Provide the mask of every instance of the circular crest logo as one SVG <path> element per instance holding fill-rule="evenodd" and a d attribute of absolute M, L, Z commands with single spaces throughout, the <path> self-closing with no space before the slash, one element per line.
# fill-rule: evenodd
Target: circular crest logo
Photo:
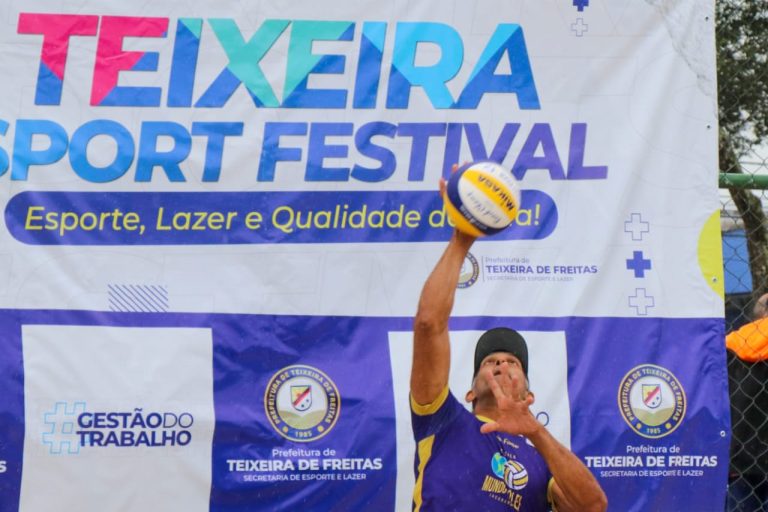
<path fill-rule="evenodd" d="M 340 397 L 336 385 L 325 373 L 314 367 L 303 365 L 292 365 L 278 371 L 270 380 L 265 391 L 264 404 L 267 416 L 274 429 L 285 438 L 298 442 L 311 442 L 324 436 L 335 426 L 340 410 Z"/>
<path fill-rule="evenodd" d="M 461 289 L 470 287 L 476 282 L 479 276 L 479 265 L 477 259 L 472 254 L 468 252 L 461 266 L 457 288 Z"/>
<path fill-rule="evenodd" d="M 638 434 L 647 438 L 658 438 L 666 436 L 675 430 L 680 424 L 685 415 L 687 402 L 684 390 L 676 377 L 667 369 L 659 366 L 648 364 L 643 364 L 632 369 L 625 375 L 620 384 L 618 394 L 618 400 L 619 408 L 624 419 L 631 428 Z"/>

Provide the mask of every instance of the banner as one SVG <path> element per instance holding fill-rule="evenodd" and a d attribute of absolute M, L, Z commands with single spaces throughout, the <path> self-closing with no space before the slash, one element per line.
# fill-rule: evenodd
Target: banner
<path fill-rule="evenodd" d="M 451 390 L 459 397 L 470 387 L 473 344 L 484 330 L 503 325 L 522 331 L 529 343 L 534 415 L 593 472 L 608 496 L 610 510 L 723 510 L 730 429 L 723 337 L 723 286 L 717 191 L 717 132 L 713 4 L 710 0 L 614 1 L 331 2 L 182 2 L 166 0 L 140 6 L 109 0 L 27 0 L 3 3 L 0 62 L 6 78 L 0 82 L 0 193 L 4 206 L 0 282 L 0 511 L 100 510 L 410 510 L 414 478 L 408 395 L 413 317 L 421 287 L 453 231 L 436 186 L 456 162 L 494 160 L 510 170 L 523 188 L 520 211 L 509 230 L 476 241 L 462 268 L 450 329 L 452 348 Z"/>

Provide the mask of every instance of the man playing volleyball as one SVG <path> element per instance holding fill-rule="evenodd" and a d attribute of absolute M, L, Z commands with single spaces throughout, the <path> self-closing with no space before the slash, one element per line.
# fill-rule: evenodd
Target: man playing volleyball
<path fill-rule="evenodd" d="M 442 256 L 423 286 L 414 323 L 414 352 L 410 386 L 413 430 L 417 446 L 415 466 L 416 476 L 413 509 L 417 511 L 547 511 L 604 511 L 607 507 L 607 499 L 595 478 L 576 456 L 561 444 L 538 422 L 529 409 L 534 399 L 527 386 L 528 356 L 525 340 L 514 330 L 503 328 L 492 329 L 481 336 L 475 349 L 473 383 L 465 399 L 473 404 L 472 414 L 448 391 L 450 356 L 448 325 L 461 265 L 475 239 L 456 230 Z"/>

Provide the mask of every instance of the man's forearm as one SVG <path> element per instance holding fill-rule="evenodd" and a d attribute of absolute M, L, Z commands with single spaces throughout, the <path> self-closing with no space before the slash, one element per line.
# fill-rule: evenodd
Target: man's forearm
<path fill-rule="evenodd" d="M 457 231 L 453 235 L 443 254 L 425 283 L 420 296 L 415 323 L 423 322 L 430 324 L 447 324 L 453 306 L 456 288 L 462 263 L 474 240 L 474 239 Z"/>
<path fill-rule="evenodd" d="M 447 327 L 454 300 L 455 292 L 462 263 L 474 239 L 455 231 L 451 240 L 423 287 L 414 324 L 414 336 L 413 359 L 411 378 L 411 395 L 418 404 L 431 403 L 447 385 L 450 362 L 450 348 Z"/>
<path fill-rule="evenodd" d="M 568 503 L 572 505 L 575 510 L 586 512 L 590 511 L 604 511 L 607 507 L 607 498 L 594 477 L 577 456 L 560 443 L 543 426 L 529 438 L 547 463 L 557 485 L 564 495 Z"/>

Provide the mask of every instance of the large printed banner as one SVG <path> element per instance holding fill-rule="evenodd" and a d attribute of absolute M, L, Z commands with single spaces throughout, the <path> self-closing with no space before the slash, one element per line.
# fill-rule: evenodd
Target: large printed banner
<path fill-rule="evenodd" d="M 0 7 L 0 196 L 4 206 L 0 242 L 0 511 L 95 511 L 410 510 L 414 478 L 408 395 L 413 317 L 420 289 L 452 233 L 436 184 L 460 161 L 495 160 L 511 171 L 523 187 L 521 211 L 510 229 L 475 243 L 462 268 L 451 325 L 453 393 L 461 397 L 470 385 L 473 344 L 483 330 L 502 325 L 520 330 L 529 342 L 534 415 L 596 475 L 614 510 L 722 511 L 728 463 L 729 419 L 723 338 L 723 287 L 716 180 L 717 136 L 712 0 L 646 0 L 309 1 L 163 0 L 141 3 L 112 0 L 6 0 Z M 479 492 L 510 494 L 501 479 Z"/>

